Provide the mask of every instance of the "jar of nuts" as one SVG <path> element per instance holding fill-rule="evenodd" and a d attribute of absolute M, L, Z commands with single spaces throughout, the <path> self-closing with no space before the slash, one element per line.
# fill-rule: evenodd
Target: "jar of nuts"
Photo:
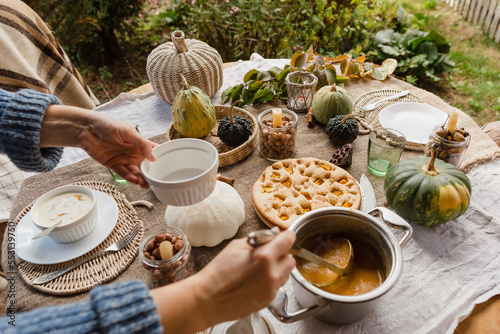
<path fill-rule="evenodd" d="M 437 158 L 454 165 L 459 168 L 466 150 L 469 144 L 471 137 L 469 133 L 462 128 L 451 132 L 444 126 L 440 125 L 435 127 L 429 137 L 429 140 L 425 148 L 424 152 L 427 157 L 431 156 L 434 150 Z"/>
<path fill-rule="evenodd" d="M 195 273 L 194 259 L 191 256 L 191 246 L 186 236 L 179 228 L 168 226 L 147 236 L 141 241 L 139 254 L 143 267 L 147 269 L 150 275 L 154 287 L 166 285 L 183 279 Z"/>
<path fill-rule="evenodd" d="M 298 119 L 297 114 L 291 110 L 279 108 L 267 110 L 261 113 L 258 118 L 260 142 L 260 150 L 261 156 L 268 160 L 274 161 L 291 158 L 296 154 L 296 135 Z"/>

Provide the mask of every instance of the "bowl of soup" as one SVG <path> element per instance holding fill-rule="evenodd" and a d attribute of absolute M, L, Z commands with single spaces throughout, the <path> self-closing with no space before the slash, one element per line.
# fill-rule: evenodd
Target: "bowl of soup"
<path fill-rule="evenodd" d="M 31 218 L 35 226 L 42 231 L 61 221 L 63 222 L 47 236 L 58 242 L 67 243 L 79 240 L 85 237 L 93 231 L 98 224 L 97 205 L 95 195 L 93 191 L 85 186 L 77 185 L 67 185 L 51 190 L 40 197 L 34 204 L 30 212 Z"/>
<path fill-rule="evenodd" d="M 183 138 L 168 141 L 154 148 L 153 153 L 158 159 L 154 162 L 144 159 L 141 163 L 141 170 L 145 179 L 156 196 L 163 204 L 178 206 L 187 206 L 200 202 L 209 196 L 214 190 L 217 178 L 217 172 L 219 164 L 219 159 L 218 152 L 214 145 L 204 140 L 192 138 Z"/>
<path fill-rule="evenodd" d="M 367 315 L 381 297 L 394 287 L 402 273 L 403 265 L 402 248 L 412 234 L 412 228 L 408 223 L 387 208 L 376 208 L 368 213 L 346 208 L 330 207 L 308 212 L 295 221 L 289 228 L 297 234 L 297 244 L 336 264 L 342 266 L 338 261 L 346 261 L 347 256 L 338 249 L 338 239 L 347 238 L 352 245 L 354 259 L 350 273 L 337 280 L 332 279 L 330 284 L 323 284 L 334 274 L 327 269 L 297 258 L 297 265 L 291 272 L 293 290 L 295 298 L 303 309 L 291 314 L 286 311 L 286 300 L 289 299 L 284 290 L 280 289 L 275 299 L 269 307 L 270 311 L 282 322 L 291 322 L 312 316 L 324 322 L 341 325 L 355 322 Z M 399 241 L 387 226 L 403 230 L 404 234 Z"/>

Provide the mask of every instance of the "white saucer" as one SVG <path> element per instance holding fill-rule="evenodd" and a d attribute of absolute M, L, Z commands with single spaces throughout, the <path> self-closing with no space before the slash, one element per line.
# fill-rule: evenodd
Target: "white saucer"
<path fill-rule="evenodd" d="M 98 216 L 98 223 L 95 229 L 87 236 L 82 239 L 69 243 L 59 243 L 47 237 L 34 240 L 31 238 L 40 233 L 40 231 L 33 223 L 29 212 L 23 217 L 17 226 L 15 234 L 16 246 L 16 255 L 20 258 L 26 261 L 37 264 L 56 264 L 74 259 L 90 251 L 99 245 L 113 230 L 117 222 L 118 216 L 118 207 L 116 202 L 111 196 L 99 191 L 93 191 L 96 193 Z"/>
<path fill-rule="evenodd" d="M 208 329 L 205 333 L 214 334 L 236 334 L 240 333 L 257 334 L 277 334 L 274 328 L 268 320 L 261 316 L 259 312 L 255 312 L 250 317 L 241 319 L 236 321 L 225 322 Z M 253 327 L 248 321 L 252 321 Z"/>
<path fill-rule="evenodd" d="M 379 122 L 383 128 L 391 128 L 399 131 L 404 134 L 408 142 L 419 144 L 426 144 L 431 133 L 435 126 L 440 124 L 444 124 L 448 117 L 448 114 L 439 109 L 423 103 L 407 102 L 401 102 L 399 103 L 391 104 L 380 111 L 379 116 Z"/>

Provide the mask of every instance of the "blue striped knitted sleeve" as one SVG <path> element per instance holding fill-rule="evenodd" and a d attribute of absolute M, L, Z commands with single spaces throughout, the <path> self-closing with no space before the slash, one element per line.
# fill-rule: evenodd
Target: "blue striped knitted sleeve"
<path fill-rule="evenodd" d="M 123 334 L 144 333 L 162 333 L 163 331 L 156 308 L 146 285 L 139 281 L 128 281 L 114 284 L 99 286 L 90 291 L 90 301 L 37 309 L 29 312 L 16 314 L 14 323 L 8 324 L 12 320 L 8 316 L 0 319 L 0 333 L 8 334 L 13 333 L 33 334 L 44 333 L 78 334 L 97 333 Z"/>
<path fill-rule="evenodd" d="M 52 170 L 60 160 L 63 152 L 63 148 L 39 148 L 40 134 L 41 124 L 47 107 L 52 104 L 61 104 L 60 100 L 55 96 L 41 93 L 30 89 L 24 89 L 14 93 L 5 91 L 0 89 L 0 153 L 5 153 L 16 166 L 24 171 L 43 172 Z"/>

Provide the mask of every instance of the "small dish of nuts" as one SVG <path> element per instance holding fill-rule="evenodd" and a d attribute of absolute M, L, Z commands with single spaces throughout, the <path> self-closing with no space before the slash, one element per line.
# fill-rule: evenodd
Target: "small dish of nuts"
<path fill-rule="evenodd" d="M 145 237 L 141 242 L 139 255 L 143 266 L 149 273 L 154 287 L 162 286 L 179 281 L 195 273 L 194 261 L 191 256 L 191 246 L 185 234 L 179 228 L 168 226 L 163 229 L 155 232 Z"/>

